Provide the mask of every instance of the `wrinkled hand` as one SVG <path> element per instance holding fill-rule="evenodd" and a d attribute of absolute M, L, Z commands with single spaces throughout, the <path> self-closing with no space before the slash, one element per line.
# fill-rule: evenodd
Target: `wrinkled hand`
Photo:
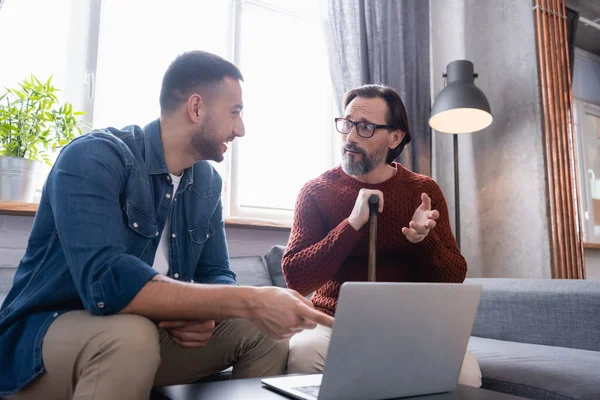
<path fill-rule="evenodd" d="M 204 347 L 208 341 L 212 336 L 213 331 L 215 327 L 215 323 L 212 319 L 207 321 L 164 321 L 159 323 L 159 328 L 163 328 L 167 330 L 172 340 L 176 343 L 183 347 L 193 348 Z"/>
<path fill-rule="evenodd" d="M 254 300 L 249 318 L 259 329 L 273 337 L 277 340 L 283 340 L 289 338 L 305 329 L 314 329 L 317 324 L 323 325 L 329 327 L 333 326 L 334 319 L 324 313 L 317 311 L 312 303 L 297 292 L 293 290 L 274 287 L 262 287 L 257 289 L 257 295 Z"/>
<path fill-rule="evenodd" d="M 418 243 L 425 239 L 431 229 L 433 229 L 436 225 L 436 221 L 439 217 L 439 212 L 436 210 L 431 210 L 431 199 L 425 192 L 421 196 L 422 203 L 416 210 L 408 227 L 403 227 L 402 232 L 411 243 Z"/>
<path fill-rule="evenodd" d="M 383 212 L 384 201 L 384 197 L 382 192 L 378 190 L 360 189 L 359 193 L 352 211 L 348 219 L 349 224 L 357 231 L 361 229 L 369 220 L 369 199 L 372 194 L 376 194 L 379 198 L 378 209 L 379 213 Z"/>

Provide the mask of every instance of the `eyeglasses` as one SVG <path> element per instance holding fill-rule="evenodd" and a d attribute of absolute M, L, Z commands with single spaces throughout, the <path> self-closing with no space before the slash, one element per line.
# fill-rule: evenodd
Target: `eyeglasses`
<path fill-rule="evenodd" d="M 390 125 L 379 125 L 367 122 L 355 122 L 351 120 L 344 118 L 335 118 L 336 129 L 339 133 L 344 134 L 349 134 L 355 125 L 358 135 L 364 138 L 371 138 L 374 134 L 376 129 L 393 129 L 394 127 Z"/>

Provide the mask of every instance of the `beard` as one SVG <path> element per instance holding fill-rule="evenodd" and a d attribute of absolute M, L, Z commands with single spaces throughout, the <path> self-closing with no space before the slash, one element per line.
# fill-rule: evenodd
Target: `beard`
<path fill-rule="evenodd" d="M 198 154 L 201 154 L 203 159 L 219 162 L 223 161 L 224 157 L 221 147 L 224 143 L 217 138 L 219 138 L 217 126 L 211 113 L 207 113 L 204 121 L 196 133 L 192 136 L 191 143 L 193 147 Z"/>
<path fill-rule="evenodd" d="M 351 176 L 360 176 L 365 175 L 371 172 L 381 164 L 384 163 L 387 156 L 388 150 L 388 146 L 383 146 L 375 151 L 371 154 L 368 154 L 364 149 L 360 148 L 353 143 L 342 146 L 342 160 L 341 165 L 344 172 Z M 355 160 L 355 155 L 347 153 L 348 150 L 362 154 L 361 155 L 360 160 Z"/>

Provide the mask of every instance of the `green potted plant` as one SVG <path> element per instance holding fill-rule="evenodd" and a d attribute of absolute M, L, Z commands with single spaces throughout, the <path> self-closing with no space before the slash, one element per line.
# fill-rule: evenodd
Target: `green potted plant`
<path fill-rule="evenodd" d="M 74 112 L 71 103 L 60 104 L 56 94 L 59 90 L 52 84 L 52 77 L 43 82 L 33 75 L 19 84 L 17 88 L 5 88 L 5 92 L 0 97 L 0 201 L 32 202 L 35 196 L 35 186 L 42 162 L 51 164 L 51 156 L 59 149 L 81 134 L 82 122 L 79 118 L 84 112 Z"/>

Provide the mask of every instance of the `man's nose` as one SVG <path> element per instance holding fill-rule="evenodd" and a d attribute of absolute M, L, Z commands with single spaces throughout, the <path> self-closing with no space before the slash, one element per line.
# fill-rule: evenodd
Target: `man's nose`
<path fill-rule="evenodd" d="M 232 132 L 234 136 L 238 137 L 242 137 L 245 136 L 245 126 L 243 120 L 240 120 L 236 125 L 234 128 L 233 132 Z"/>
<path fill-rule="evenodd" d="M 358 129 L 356 125 L 353 125 L 352 129 L 350 131 L 347 135 L 343 135 L 346 137 L 346 141 L 349 143 L 356 143 L 360 135 L 358 135 L 357 129 Z"/>

